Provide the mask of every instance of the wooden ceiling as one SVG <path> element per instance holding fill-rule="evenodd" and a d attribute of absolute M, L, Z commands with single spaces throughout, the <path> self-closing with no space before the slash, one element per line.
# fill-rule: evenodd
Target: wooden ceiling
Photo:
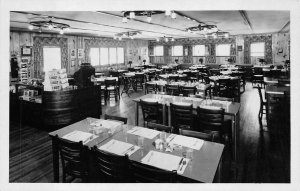
<path fill-rule="evenodd" d="M 132 31 L 141 31 L 141 34 L 134 37 L 137 39 L 154 40 L 156 38 L 164 36 L 178 38 L 196 38 L 200 35 L 186 32 L 186 28 L 196 26 L 201 22 L 208 24 L 216 24 L 219 30 L 228 32 L 232 35 L 282 32 L 289 31 L 290 15 L 289 11 L 210 11 L 182 11 L 178 10 L 176 20 L 164 14 L 153 15 L 152 18 L 151 23 L 148 23 L 145 16 L 134 17 L 136 19 L 128 19 L 128 23 L 122 23 L 122 19 L 123 13 L 120 11 L 29 11 L 25 12 L 11 11 L 10 14 L 10 24 L 11 30 L 29 31 L 28 26 L 30 21 L 43 20 L 50 20 L 57 22 L 65 23 L 71 26 L 71 30 L 65 33 L 72 35 L 82 35 L 95 36 L 112 37 L 118 33 Z M 44 30 L 44 32 L 50 32 L 58 33 L 58 31 L 52 31 Z M 38 31 L 36 28 L 34 31 Z"/>

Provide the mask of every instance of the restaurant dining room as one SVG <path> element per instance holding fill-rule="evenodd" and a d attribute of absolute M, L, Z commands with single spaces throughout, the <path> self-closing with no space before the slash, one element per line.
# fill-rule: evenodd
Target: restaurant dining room
<path fill-rule="evenodd" d="M 125 184 L 133 187 L 139 183 L 160 183 L 155 185 L 164 187 L 165 183 L 178 183 L 170 185 L 193 186 L 199 189 L 206 185 L 217 186 L 226 182 L 224 189 L 235 183 L 267 183 L 275 189 L 283 189 L 282 184 L 288 189 L 299 179 L 293 178 L 299 168 L 299 149 L 293 148 L 300 144 L 293 139 L 300 133 L 293 130 L 298 126 L 290 122 L 295 113 L 291 112 L 291 90 L 296 84 L 291 85 L 292 71 L 296 61 L 291 53 L 298 52 L 293 47 L 293 30 L 300 31 L 294 24 L 294 3 L 290 2 L 281 9 L 231 9 L 227 10 L 203 9 L 198 5 L 191 9 L 155 4 L 155 8 L 132 8 L 128 5 L 117 9 L 98 6 L 87 10 L 57 10 L 51 7 L 45 10 L 19 8 L 7 11 L 8 23 L 7 37 L 8 47 L 4 52 L 8 54 L 7 59 L 2 60 L 9 70 L 4 73 L 9 76 L 3 90 L 7 90 L 7 110 L 1 112 L 8 118 L 6 144 L 7 158 L 7 183 L 57 183 L 59 187 L 66 185 L 84 188 L 92 185 L 96 188 L 107 185 L 116 186 Z M 266 184 L 255 184 L 251 186 L 263 186 Z"/>

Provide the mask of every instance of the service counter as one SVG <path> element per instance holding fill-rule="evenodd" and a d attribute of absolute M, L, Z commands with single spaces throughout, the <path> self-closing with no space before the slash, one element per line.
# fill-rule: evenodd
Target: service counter
<path fill-rule="evenodd" d="M 20 84 L 16 84 L 16 93 L 10 93 L 11 97 L 10 102 L 15 101 L 18 103 L 10 103 L 11 107 L 11 115 L 15 115 L 14 119 L 17 119 L 22 124 L 26 124 L 36 126 L 41 128 L 54 129 L 60 128 L 76 122 L 86 118 L 87 117 L 100 118 L 101 113 L 101 98 L 100 93 L 101 90 L 99 85 L 84 88 L 68 90 L 54 91 L 43 91 L 41 87 L 32 86 L 28 85 Z M 20 99 L 19 95 L 23 93 L 21 93 L 18 87 L 23 86 L 23 85 L 27 88 L 32 89 L 38 89 L 38 91 L 41 91 L 41 103 L 31 100 Z"/>

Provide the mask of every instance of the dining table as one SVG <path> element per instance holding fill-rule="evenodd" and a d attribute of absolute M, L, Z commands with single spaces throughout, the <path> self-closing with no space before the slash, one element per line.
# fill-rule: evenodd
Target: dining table
<path fill-rule="evenodd" d="M 270 95 L 279 95 L 284 96 L 284 92 L 290 92 L 290 87 L 288 86 L 281 86 L 271 85 L 267 85 L 265 91 L 265 92 L 267 96 Z"/>
<path fill-rule="evenodd" d="M 128 154 L 129 160 L 138 162 L 166 170 L 176 170 L 178 175 L 178 182 L 195 182 L 212 183 L 214 180 L 220 183 L 222 161 L 222 157 L 224 148 L 223 144 L 201 140 L 180 135 L 172 134 L 155 130 L 137 126 L 129 125 L 123 125 L 123 130 L 113 135 L 101 142 L 98 146 L 99 149 L 103 149 L 116 154 Z M 125 145 L 128 145 L 128 150 L 125 146 L 125 151 L 119 149 Z M 197 143 L 200 146 L 196 148 L 192 145 Z M 157 147 L 158 142 L 162 142 L 161 147 Z M 187 157 L 187 152 L 192 153 Z M 111 144 L 115 144 L 114 149 Z M 105 148 L 110 147 L 110 150 Z M 186 161 L 183 163 L 180 161 Z"/>
<path fill-rule="evenodd" d="M 91 136 L 83 143 L 87 150 L 86 154 L 89 177 L 89 182 L 93 182 L 96 173 L 95 164 L 92 155 L 91 149 L 95 146 L 99 149 L 113 154 L 122 155 L 128 155 L 129 160 L 146 164 L 167 170 L 176 170 L 178 175 L 178 181 L 183 182 L 196 182 L 211 183 L 214 181 L 220 182 L 221 174 L 222 159 L 224 148 L 223 144 L 203 140 L 159 131 L 142 127 L 131 125 L 127 125 L 117 121 L 92 118 L 87 118 L 73 124 L 49 133 L 49 135 L 52 139 L 53 165 L 54 182 L 59 182 L 59 154 L 58 145 L 55 138 L 57 136 L 60 138 L 70 140 L 74 142 L 83 141 L 87 136 Z"/>
<path fill-rule="evenodd" d="M 208 93 L 211 97 L 211 84 L 207 84 L 198 82 L 187 82 L 183 81 L 171 82 L 166 81 L 168 80 L 163 80 L 161 79 L 159 80 L 155 80 L 147 82 L 149 84 L 157 84 L 155 85 L 159 86 L 159 90 L 160 92 L 164 92 L 164 89 L 167 84 L 171 85 L 175 85 L 189 87 L 196 87 L 197 94 L 199 92 L 204 92 L 205 97 Z"/>
<path fill-rule="evenodd" d="M 169 95 L 157 94 L 147 94 L 140 97 L 134 99 L 132 100 L 136 103 L 135 122 L 135 123 L 137 127 L 139 123 L 139 112 L 140 100 L 144 100 L 152 102 L 157 102 L 162 105 L 163 109 L 163 124 L 170 126 L 171 126 L 171 116 L 170 103 L 177 104 L 192 104 L 193 109 L 196 110 L 197 107 L 209 106 L 213 106 L 223 108 L 225 112 L 225 115 L 232 117 L 232 132 L 234 139 L 234 158 L 236 162 L 237 160 L 237 153 L 239 129 L 239 113 L 241 105 L 240 103 L 236 102 L 224 101 L 211 99 L 207 99 L 191 97 L 173 96 Z M 165 114 L 168 113 L 168 116 Z"/>

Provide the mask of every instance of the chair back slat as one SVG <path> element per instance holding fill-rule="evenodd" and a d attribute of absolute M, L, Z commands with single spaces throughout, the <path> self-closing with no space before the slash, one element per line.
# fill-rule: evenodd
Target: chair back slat
<path fill-rule="evenodd" d="M 175 171 L 168 171 L 151 166 L 145 164 L 139 163 L 141 162 L 132 161 L 131 164 L 131 168 L 135 182 L 142 183 L 171 183 L 176 182 L 177 178 L 177 172 Z"/>
<path fill-rule="evenodd" d="M 122 117 L 118 116 L 114 116 L 106 114 L 104 116 L 105 121 L 106 120 L 108 119 L 120 121 L 124 123 L 125 124 L 127 124 L 127 118 Z"/>

